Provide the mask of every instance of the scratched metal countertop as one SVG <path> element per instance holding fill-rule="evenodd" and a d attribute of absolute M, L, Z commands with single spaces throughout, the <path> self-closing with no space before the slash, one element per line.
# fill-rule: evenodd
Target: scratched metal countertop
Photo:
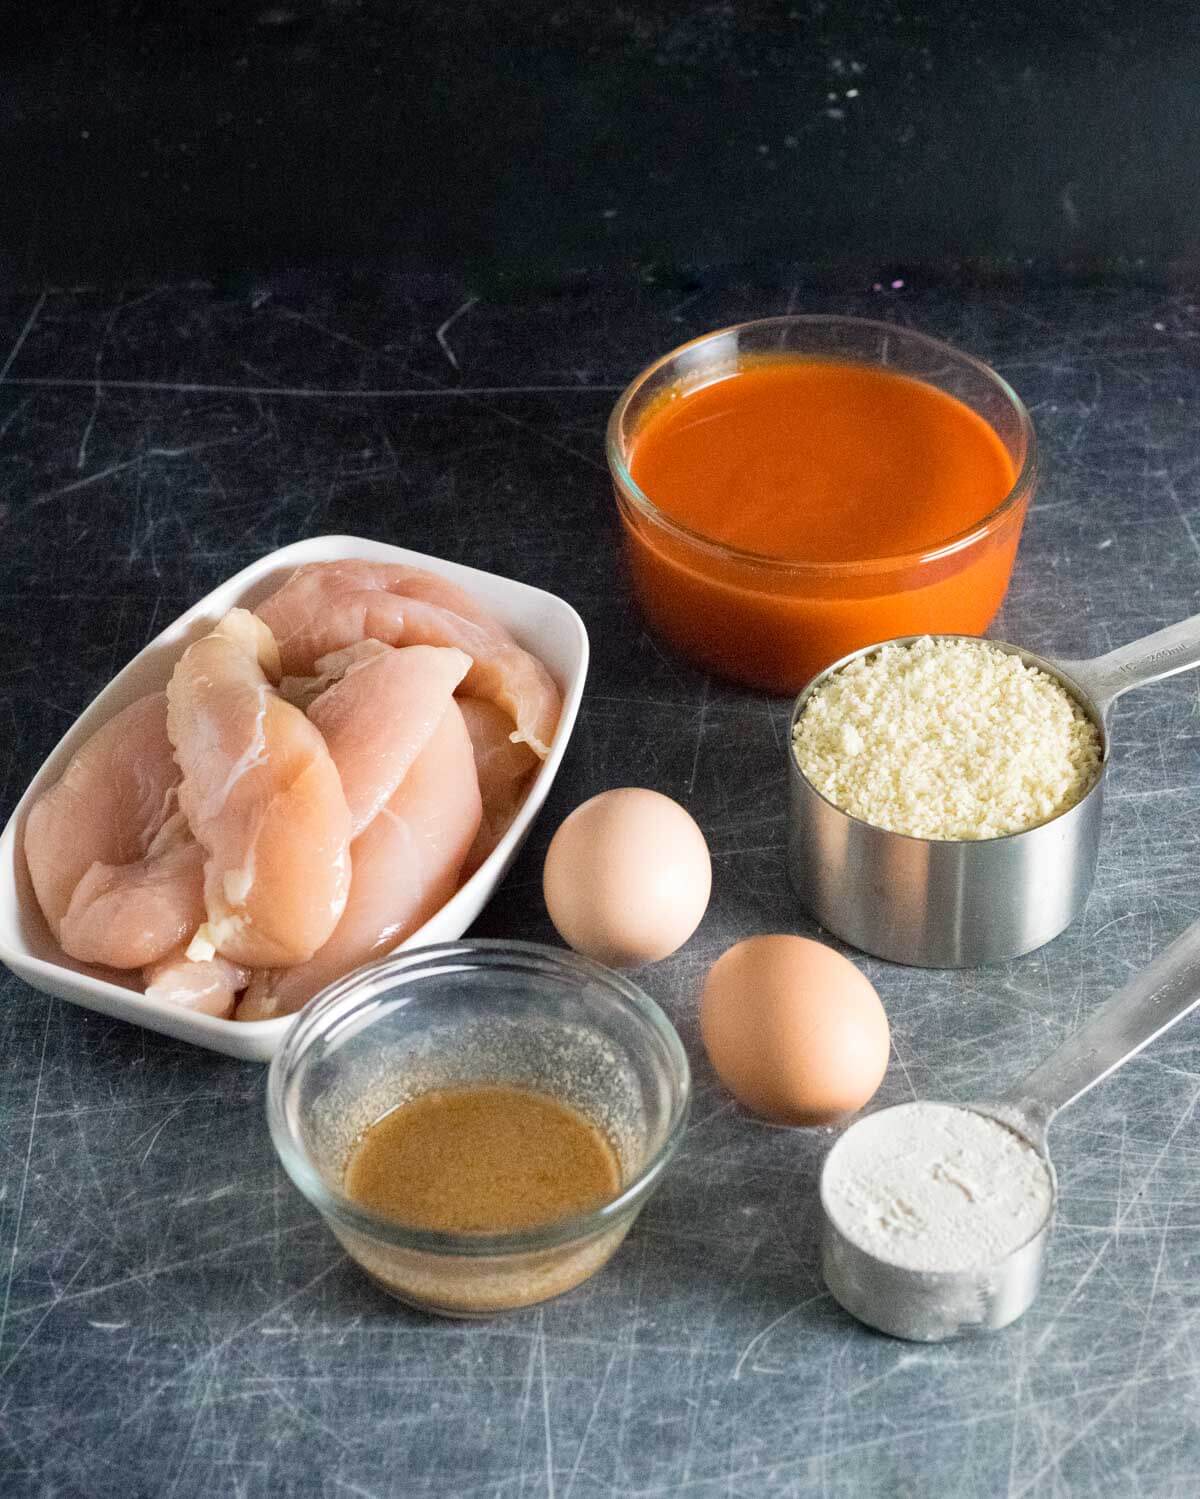
<path fill-rule="evenodd" d="M 111 673 L 172 616 L 253 557 L 309 533 L 352 531 L 451 556 L 561 591 L 590 628 L 595 659 L 582 716 L 549 806 L 478 932 L 553 940 L 539 892 L 540 861 L 550 833 L 571 805 L 612 784 L 650 784 L 688 804 L 709 836 L 716 868 L 712 908 L 687 949 L 640 976 L 677 1023 L 697 1074 L 693 1124 L 667 1181 L 608 1270 L 558 1304 L 474 1326 L 430 1320 L 391 1303 L 356 1272 L 275 1162 L 263 1120 L 264 1072 L 50 1000 L 3 976 L 0 1016 L 0 1492 L 59 1499 L 309 1496 L 368 1499 L 886 1496 L 1195 1495 L 1200 1488 L 1199 1027 L 1188 1023 L 1067 1114 L 1053 1134 L 1063 1205 L 1040 1302 L 1008 1333 L 977 1343 L 922 1348 L 876 1337 L 844 1317 L 823 1291 L 816 1266 L 814 1184 L 829 1132 L 771 1130 L 739 1112 L 716 1085 L 697 1040 L 696 999 L 706 966 L 734 939 L 765 930 L 809 931 L 784 882 L 782 746 L 788 708 L 693 673 L 642 632 L 621 568 L 600 443 L 614 393 L 652 355 L 710 326 L 787 309 L 863 312 L 915 324 L 995 362 L 1034 410 L 1045 469 L 997 633 L 1047 653 L 1092 654 L 1200 609 L 1200 453 L 1196 442 L 1200 311 L 1185 297 L 1135 291 L 966 292 L 908 285 L 813 295 L 802 285 L 716 285 L 680 292 L 618 284 L 498 305 L 453 282 L 380 276 L 269 279 L 228 293 L 199 284 L 106 294 L 54 291 L 0 301 L 0 775 L 5 816 L 46 751 Z M 1200 912 L 1200 717 L 1193 673 L 1121 702 L 1096 890 L 1076 927 L 1040 953 L 985 971 L 925 973 L 863 960 L 890 1013 L 895 1050 L 880 1099 L 978 1097 L 1027 1067 Z"/>

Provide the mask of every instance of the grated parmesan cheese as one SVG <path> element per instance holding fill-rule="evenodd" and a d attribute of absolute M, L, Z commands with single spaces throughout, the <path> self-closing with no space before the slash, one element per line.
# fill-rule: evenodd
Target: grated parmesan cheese
<path fill-rule="evenodd" d="M 907 646 L 889 645 L 846 666 L 813 694 L 794 730 L 794 753 L 810 784 L 841 809 L 878 827 L 917 837 L 952 840 L 985 839 L 1018 832 L 1049 820 L 1074 806 L 1092 786 L 1102 765 L 1099 732 L 1082 708 L 1054 678 L 994 645 L 974 639 L 925 637 Z"/>

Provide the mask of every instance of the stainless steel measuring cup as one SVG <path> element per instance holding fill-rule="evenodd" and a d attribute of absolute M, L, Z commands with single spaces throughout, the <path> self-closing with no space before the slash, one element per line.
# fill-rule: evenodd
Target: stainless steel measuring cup
<path fill-rule="evenodd" d="M 788 857 L 791 884 L 804 907 L 827 930 L 867 953 L 903 964 L 928 967 L 965 967 L 1017 957 L 1050 941 L 1074 919 L 1086 901 L 1093 879 L 1100 832 L 1103 784 L 1110 753 L 1109 719 L 1114 702 L 1125 692 L 1200 664 L 1200 618 L 1199 614 L 1094 659 L 1077 661 L 1047 659 L 1006 642 L 987 642 L 1058 679 L 1095 722 L 1102 741 L 1102 765 L 1095 784 L 1078 804 L 1046 823 L 1018 833 L 979 841 L 916 838 L 875 827 L 838 808 L 818 792 L 799 769 L 791 736 L 813 692 L 850 662 L 878 651 L 883 642 L 849 654 L 813 679 L 799 696 L 792 714 L 787 746 L 790 786 Z M 921 637 L 905 637 L 890 643 L 904 646 Z"/>
<path fill-rule="evenodd" d="M 1024 1313 L 1037 1294 L 1055 1206 L 1033 1238 L 1005 1259 L 977 1270 L 947 1273 L 917 1271 L 890 1264 L 863 1250 L 838 1228 L 826 1206 L 825 1187 L 828 1158 L 821 1178 L 823 1275 L 829 1290 L 844 1308 L 865 1324 L 897 1337 L 919 1341 L 936 1341 L 1003 1328 Z M 1197 921 L 1035 1069 L 994 1101 L 961 1106 L 996 1118 L 1026 1138 L 1045 1161 L 1057 1199 L 1057 1184 L 1047 1147 L 1047 1128 L 1055 1116 L 1188 1014 L 1200 1001 L 1200 925 Z"/>

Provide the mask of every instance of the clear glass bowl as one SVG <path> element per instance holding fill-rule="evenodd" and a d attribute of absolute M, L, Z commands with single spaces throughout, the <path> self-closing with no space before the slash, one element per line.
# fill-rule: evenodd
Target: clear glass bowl
<path fill-rule="evenodd" d="M 660 1180 L 685 1130 L 690 1094 L 690 1069 L 678 1035 L 659 1007 L 630 980 L 570 952 L 522 942 L 464 941 L 406 951 L 333 985 L 305 1008 L 271 1063 L 268 1084 L 268 1121 L 275 1147 L 291 1179 L 320 1212 L 347 1252 L 382 1287 L 408 1304 L 450 1316 L 477 1317 L 541 1302 L 570 1290 L 608 1262 Z M 396 1106 L 433 1088 L 501 1082 L 544 1092 L 576 1109 L 604 1133 L 621 1163 L 620 1195 L 593 1211 L 520 1232 L 460 1234 L 413 1228 L 373 1213 L 345 1196 L 342 1186 L 347 1160 L 364 1129 Z"/>
<path fill-rule="evenodd" d="M 817 672 L 853 650 L 891 638 L 924 633 L 979 634 L 988 627 L 1007 589 L 1027 508 L 1037 485 L 1036 439 L 1029 413 L 1009 385 L 985 364 L 932 338 L 891 324 L 837 316 L 788 316 L 745 323 L 705 335 L 660 358 L 640 374 L 618 399 L 608 424 L 607 455 L 636 592 L 647 620 L 669 643 L 704 668 L 766 691 L 794 694 Z M 994 510 L 919 552 L 841 562 L 790 561 L 743 551 L 713 540 L 664 514 L 633 479 L 629 465 L 641 426 L 666 399 L 686 394 L 768 359 L 838 360 L 859 363 L 918 379 L 955 397 L 992 426 L 1010 456 L 1016 480 Z"/>

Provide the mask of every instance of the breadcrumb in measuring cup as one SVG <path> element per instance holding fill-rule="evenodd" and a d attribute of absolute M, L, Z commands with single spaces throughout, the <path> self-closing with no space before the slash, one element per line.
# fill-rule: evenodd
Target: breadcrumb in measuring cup
<path fill-rule="evenodd" d="M 1081 800 L 1099 775 L 1102 755 L 1099 731 L 1083 708 L 1056 679 L 998 646 L 975 639 L 924 637 L 909 645 L 885 645 L 871 655 L 853 660 L 812 694 L 794 730 L 794 751 L 798 765 L 812 785 L 839 808 L 878 827 L 915 837 L 950 840 L 982 840 L 1023 831 L 1060 815 Z"/>

